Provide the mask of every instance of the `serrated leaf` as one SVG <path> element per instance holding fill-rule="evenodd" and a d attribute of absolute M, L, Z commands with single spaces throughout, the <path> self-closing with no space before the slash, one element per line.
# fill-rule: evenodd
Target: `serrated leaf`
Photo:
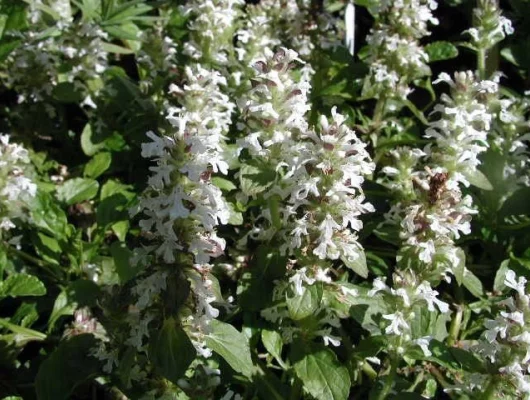
<path fill-rule="evenodd" d="M 246 336 L 231 325 L 214 319 L 210 324 L 211 332 L 205 337 L 207 346 L 224 359 L 235 371 L 239 372 L 245 376 L 250 378 L 253 373 L 253 366 L 248 339 Z"/>
<path fill-rule="evenodd" d="M 429 57 L 430 62 L 446 60 L 451 59 L 457 57 L 459 53 L 457 47 L 451 43 L 446 41 L 438 41 L 436 42 L 430 43 L 425 46 L 425 50 Z"/>
<path fill-rule="evenodd" d="M 348 399 L 351 384 L 350 377 L 347 369 L 339 363 L 335 354 L 329 349 L 323 346 L 312 346 L 309 352 L 305 354 L 302 358 L 294 363 L 294 370 L 298 378 L 302 381 L 304 389 L 313 397 L 318 400 L 344 400 Z"/>
<path fill-rule="evenodd" d="M 162 329 L 150 340 L 149 356 L 157 371 L 167 379 L 176 384 L 186 371 L 191 363 L 196 357 L 197 353 L 188 336 L 173 318 L 165 319 Z"/>
<path fill-rule="evenodd" d="M 366 256 L 363 250 L 359 248 L 358 253 L 358 257 L 355 259 L 345 257 L 341 257 L 341 259 L 347 267 L 363 278 L 367 278 L 368 274 L 368 269 L 366 260 Z"/>
<path fill-rule="evenodd" d="M 74 178 L 67 181 L 61 186 L 57 187 L 57 196 L 59 200 L 69 205 L 75 204 L 92 199 L 97 195 L 99 188 L 99 184 L 96 180 L 83 178 Z"/>
<path fill-rule="evenodd" d="M 286 298 L 286 302 L 290 317 L 294 320 L 300 320 L 308 317 L 316 312 L 319 308 L 322 301 L 323 291 L 322 284 L 316 283 L 310 286 L 303 287 L 303 294 L 294 294 L 294 295 Z"/>
<path fill-rule="evenodd" d="M 0 298 L 9 297 L 32 296 L 41 296 L 46 294 L 46 287 L 37 277 L 22 273 L 17 274 L 13 274 L 9 276 L 2 282 L 0 282 Z"/>
<path fill-rule="evenodd" d="M 91 178 L 94 179 L 98 177 L 106 171 L 109 167 L 111 163 L 112 159 L 111 153 L 107 152 L 102 152 L 94 155 L 94 157 L 85 164 L 83 175 L 87 178 Z"/>

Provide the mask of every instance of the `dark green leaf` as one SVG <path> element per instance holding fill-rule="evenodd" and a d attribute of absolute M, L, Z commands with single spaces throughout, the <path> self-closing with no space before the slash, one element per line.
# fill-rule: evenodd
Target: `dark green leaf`
<path fill-rule="evenodd" d="M 186 371 L 191 363 L 196 357 L 196 350 L 185 332 L 173 318 L 165 319 L 162 329 L 151 339 L 149 349 L 149 356 L 153 363 L 157 371 L 167 379 L 176 384 Z"/>
<path fill-rule="evenodd" d="M 54 352 L 41 364 L 37 375 L 35 384 L 38 400 L 64 400 L 69 399 L 72 392 L 76 386 L 93 377 L 98 373 L 99 367 L 99 362 L 90 355 L 91 350 L 96 346 L 96 340 L 92 335 L 86 334 L 82 334 L 73 337 L 66 341 L 61 342 Z"/>

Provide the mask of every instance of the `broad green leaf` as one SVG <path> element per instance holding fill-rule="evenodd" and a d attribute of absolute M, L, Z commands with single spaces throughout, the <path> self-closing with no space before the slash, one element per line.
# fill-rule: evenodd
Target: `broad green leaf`
<path fill-rule="evenodd" d="M 153 363 L 158 373 L 175 384 L 181 379 L 191 363 L 196 357 L 196 351 L 188 336 L 174 318 L 170 317 L 164 321 L 162 329 L 150 340 L 149 353 L 149 357 Z"/>
<path fill-rule="evenodd" d="M 249 378 L 253 375 L 253 366 L 248 339 L 246 336 L 231 325 L 214 319 L 210 324 L 211 332 L 205 337 L 207 346 L 220 356 L 236 371 Z"/>
<path fill-rule="evenodd" d="M 71 398 L 70 396 L 76 386 L 96 376 L 99 371 L 99 363 L 94 357 L 90 356 L 90 352 L 96 346 L 96 341 L 93 335 L 87 334 L 81 334 L 60 343 L 53 353 L 41 364 L 35 382 L 36 391 L 38 400 L 65 400 Z"/>
<path fill-rule="evenodd" d="M 9 276 L 2 282 L 0 282 L 0 298 L 9 297 L 32 296 L 41 296 L 46 294 L 46 287 L 37 277 L 22 273 L 17 274 L 13 274 Z"/>
<path fill-rule="evenodd" d="M 356 259 L 344 257 L 341 257 L 341 259 L 347 267 L 363 278 L 367 278 L 368 274 L 368 269 L 366 260 L 366 256 L 363 250 L 359 248 L 358 252 L 358 256 Z"/>
<path fill-rule="evenodd" d="M 93 199 L 97 195 L 99 188 L 99 184 L 96 180 L 83 178 L 74 178 L 67 181 L 61 186 L 57 187 L 57 196 L 59 200 L 69 205 L 80 203 L 87 200 Z"/>
<path fill-rule="evenodd" d="M 310 286 L 303 287 L 303 293 L 300 295 L 295 293 L 292 297 L 287 297 L 286 302 L 291 318 L 295 320 L 300 320 L 314 314 L 319 308 L 322 302 L 323 290 L 321 283 L 316 283 Z"/>
<path fill-rule="evenodd" d="M 304 390 L 317 400 L 347 400 L 349 395 L 351 383 L 349 374 L 347 369 L 339 363 L 335 353 L 326 347 L 313 345 L 310 350 L 294 363 L 294 370 L 298 378 L 302 381 Z"/>
<path fill-rule="evenodd" d="M 34 246 L 37 253 L 46 261 L 53 264 L 59 265 L 61 257 L 62 251 L 61 247 L 56 239 L 50 236 L 40 232 L 34 233 L 32 232 L 31 236 L 31 240 Z"/>
<path fill-rule="evenodd" d="M 451 43 L 446 41 L 438 41 L 436 42 L 430 43 L 425 46 L 425 50 L 429 57 L 430 62 L 446 60 L 451 59 L 457 57 L 459 53 L 457 47 Z"/>
<path fill-rule="evenodd" d="M 83 174 L 85 178 L 90 178 L 94 179 L 98 177 L 106 171 L 109 167 L 111 163 L 112 159 L 111 153 L 107 152 L 102 152 L 94 155 L 94 157 L 85 165 Z"/>

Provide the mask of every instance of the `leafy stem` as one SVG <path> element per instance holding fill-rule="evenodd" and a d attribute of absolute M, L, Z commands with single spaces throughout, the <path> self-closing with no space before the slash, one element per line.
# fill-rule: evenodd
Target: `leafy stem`
<path fill-rule="evenodd" d="M 389 372 L 385 380 L 384 385 L 382 389 L 377 396 L 376 400 L 384 400 L 389 394 L 391 390 L 397 373 L 397 368 L 399 363 L 399 359 L 394 353 L 390 357 L 390 367 Z"/>

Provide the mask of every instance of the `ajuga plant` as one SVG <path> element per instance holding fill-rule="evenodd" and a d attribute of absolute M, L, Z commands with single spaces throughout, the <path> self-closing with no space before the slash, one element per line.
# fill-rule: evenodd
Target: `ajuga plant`
<path fill-rule="evenodd" d="M 528 7 L 524 1 L 499 1 L 207 0 L 152 1 L 148 0 L 0 0 L 0 203 L 0 399 L 256 400 L 261 399 L 319 400 L 432 398 L 437 399 L 530 399 L 528 268 L 530 264 L 528 74 Z"/>

